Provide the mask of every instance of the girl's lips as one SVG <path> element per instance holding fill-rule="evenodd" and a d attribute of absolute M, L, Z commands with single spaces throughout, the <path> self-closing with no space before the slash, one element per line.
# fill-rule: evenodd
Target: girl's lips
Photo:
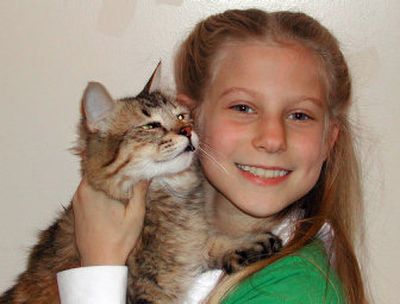
<path fill-rule="evenodd" d="M 235 164 L 242 176 L 254 183 L 261 185 L 276 185 L 286 180 L 291 172 L 292 171 L 279 167 L 272 167 L 256 166 L 244 165 L 236 163 Z"/>
<path fill-rule="evenodd" d="M 276 166 L 271 167 L 255 165 L 251 165 L 235 163 L 235 166 L 242 170 L 254 173 L 259 175 L 263 175 L 265 173 L 268 177 L 268 173 L 276 172 L 283 173 L 280 175 L 286 174 L 291 171 L 285 168 Z"/>

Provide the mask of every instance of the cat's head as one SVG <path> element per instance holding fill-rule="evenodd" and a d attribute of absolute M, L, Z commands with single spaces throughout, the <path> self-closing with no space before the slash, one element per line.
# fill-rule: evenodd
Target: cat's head
<path fill-rule="evenodd" d="M 188 168 L 193 160 L 195 150 L 198 146 L 198 136 L 193 132 L 191 119 L 188 109 L 171 98 L 160 93 L 153 85 L 155 75 L 154 73 L 145 88 L 138 96 L 114 100 L 102 84 L 95 82 L 89 83 L 83 94 L 82 103 L 82 119 L 80 129 L 80 144 L 82 171 L 91 185 L 117 199 L 128 199 L 131 193 L 131 187 L 138 181 L 144 179 L 148 180 L 157 176 L 176 174 Z"/>

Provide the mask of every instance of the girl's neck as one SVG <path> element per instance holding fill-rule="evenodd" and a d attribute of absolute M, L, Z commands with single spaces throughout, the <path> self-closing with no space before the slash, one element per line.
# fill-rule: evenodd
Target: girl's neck
<path fill-rule="evenodd" d="M 261 218 L 257 218 L 247 214 L 238 208 L 230 201 L 207 182 L 205 188 L 206 198 L 205 196 L 209 219 L 212 224 L 219 232 L 227 235 L 239 237 L 262 227 L 262 229 L 268 229 L 268 227 L 263 227 L 269 219 Z"/>

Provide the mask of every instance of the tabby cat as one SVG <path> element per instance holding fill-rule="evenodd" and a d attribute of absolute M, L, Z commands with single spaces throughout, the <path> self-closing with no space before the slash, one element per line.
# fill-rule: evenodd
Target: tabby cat
<path fill-rule="evenodd" d="M 141 239 L 134 254 L 129 257 L 127 263 L 129 270 L 128 303 L 180 303 L 195 276 L 208 269 L 221 268 L 230 273 L 257 259 L 270 255 L 280 248 L 280 239 L 266 232 L 238 238 L 220 235 L 208 220 L 208 208 L 204 198 L 204 181 L 194 157 L 199 144 L 198 138 L 192 127 L 189 111 L 169 97 L 158 92 L 154 79 L 159 72 L 158 67 L 142 92 L 138 96 L 114 100 L 100 83 L 89 83 L 82 97 L 82 115 L 78 148 L 81 156 L 81 170 L 92 187 L 125 204 L 131 198 L 133 185 L 141 179 L 152 179 L 146 203 L 146 215 Z M 80 266 L 79 254 L 75 244 L 73 211 L 70 205 L 52 225 L 40 234 L 39 241 L 32 249 L 26 271 L 20 275 L 15 285 L 0 297 L 0 303 L 59 303 L 56 274 L 63 270 Z"/>

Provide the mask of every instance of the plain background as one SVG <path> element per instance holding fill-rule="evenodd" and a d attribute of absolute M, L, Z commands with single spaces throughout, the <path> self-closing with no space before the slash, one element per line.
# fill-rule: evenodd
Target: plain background
<path fill-rule="evenodd" d="M 171 58 L 178 44 L 197 21 L 205 16 L 231 8 L 259 7 L 268 10 L 301 10 L 318 19 L 334 33 L 341 42 L 352 72 L 354 83 L 354 105 L 352 115 L 358 137 L 364 170 L 367 219 L 367 269 L 376 303 L 398 304 L 399 281 L 400 211 L 398 205 L 400 194 L 399 156 L 400 140 L 399 134 L 400 96 L 399 72 L 400 68 L 400 2 L 396 0 L 377 1 L 361 0 L 244 1 L 122 0 L 63 1 L 59 0 L 24 1 L 2 0 L 0 6 L 0 183 L 0 292 L 10 286 L 17 274 L 24 269 L 28 250 L 35 243 L 37 232 L 49 225 L 63 205 L 67 205 L 80 179 L 78 158 L 67 151 L 74 143 L 82 91 L 89 80 L 102 81 L 114 96 L 136 95 L 143 86 L 159 59 L 163 60 L 163 80 L 172 87 Z"/>

